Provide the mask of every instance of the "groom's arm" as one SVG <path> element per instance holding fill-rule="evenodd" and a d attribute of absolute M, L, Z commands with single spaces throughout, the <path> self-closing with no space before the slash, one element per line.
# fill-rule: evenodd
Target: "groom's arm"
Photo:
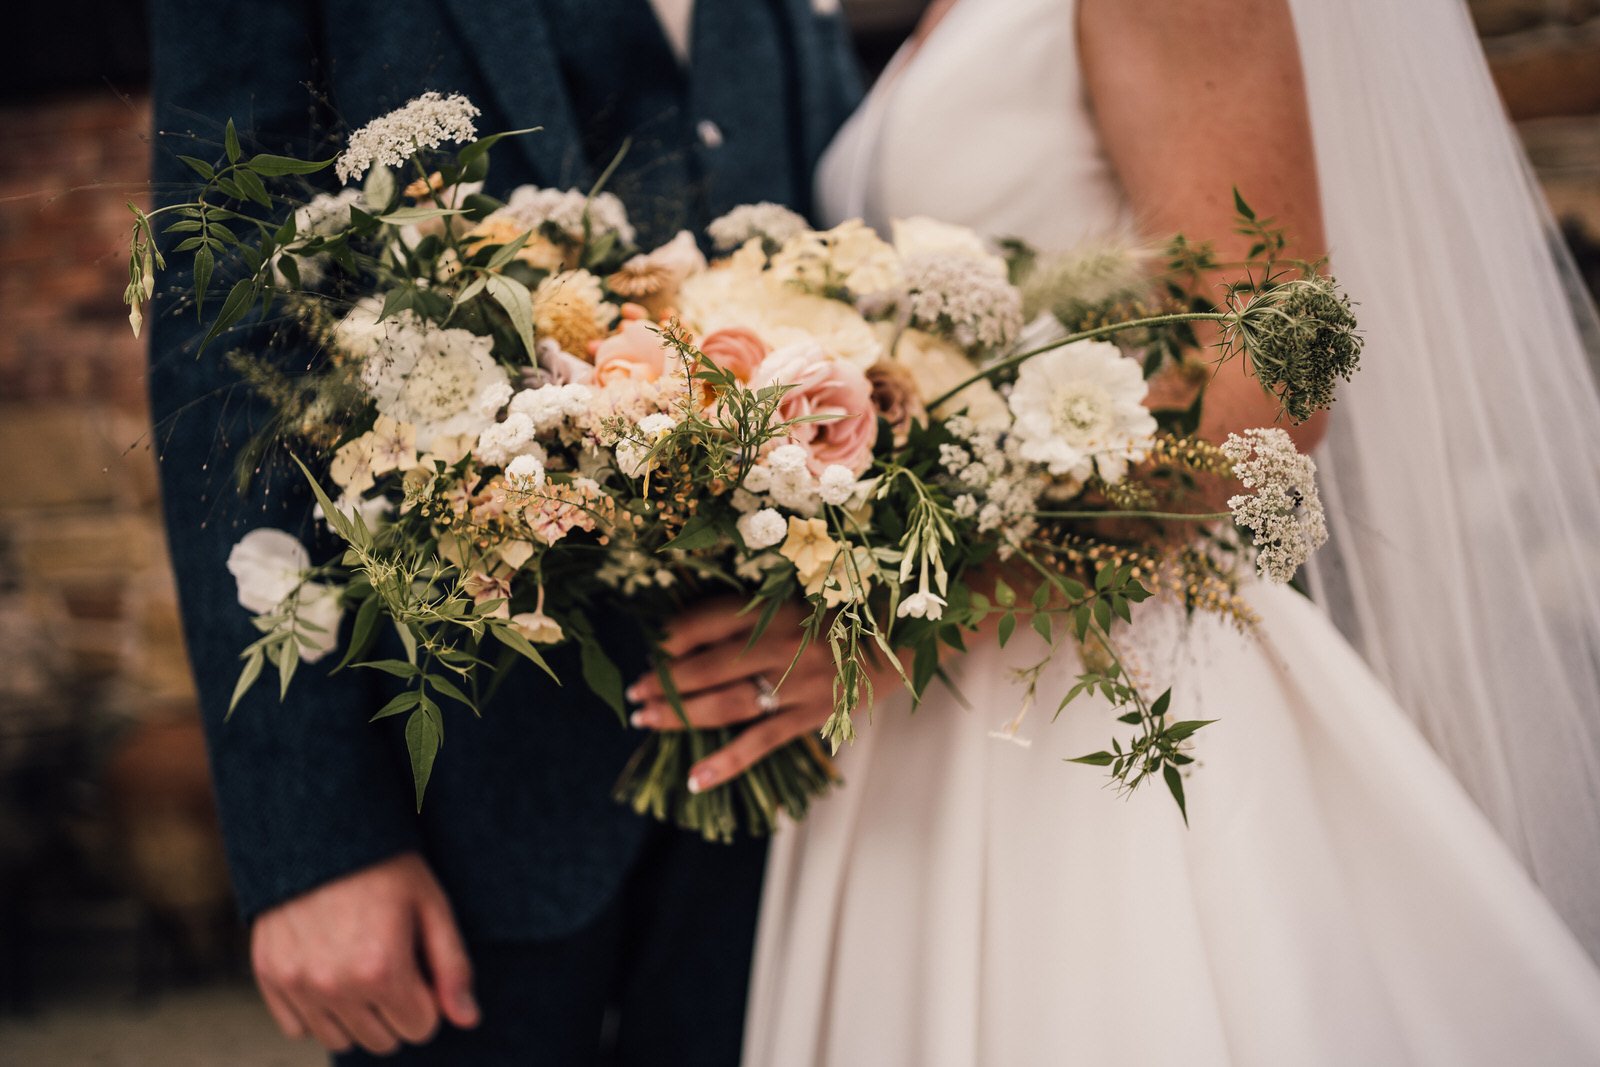
<path fill-rule="evenodd" d="M 310 505 L 304 485 L 278 467 L 264 471 L 247 496 L 238 495 L 233 477 L 240 450 L 266 419 L 265 407 L 239 386 L 223 357 L 228 348 L 266 341 L 262 329 L 224 339 L 196 358 L 202 326 L 190 302 L 180 301 L 189 277 L 174 275 L 160 279 L 150 322 L 150 394 L 170 549 L 177 578 L 189 653 L 204 718 L 220 815 L 239 906 L 246 918 L 360 868 L 419 846 L 404 773 L 384 732 L 366 722 L 377 705 L 370 672 L 349 671 L 328 678 L 328 662 L 303 668 L 282 704 L 269 673 L 224 720 L 241 652 L 256 636 L 225 565 L 230 546 L 248 529 L 274 525 L 304 538 L 311 530 Z M 158 204 L 190 197 L 197 178 L 176 156 L 219 157 L 224 122 L 233 117 L 249 150 L 302 151 L 313 125 L 314 97 L 306 83 L 317 76 L 314 40 L 321 18 L 315 4 L 298 0 L 219 5 L 195 0 L 158 0 L 152 6 L 155 189 Z"/>

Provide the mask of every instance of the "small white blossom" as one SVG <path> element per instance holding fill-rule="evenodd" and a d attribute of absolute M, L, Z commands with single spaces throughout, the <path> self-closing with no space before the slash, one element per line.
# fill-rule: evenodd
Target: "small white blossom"
<path fill-rule="evenodd" d="M 513 489 L 524 492 L 529 492 L 544 485 L 546 476 L 545 468 L 539 457 L 529 454 L 524 454 L 513 458 L 505 468 L 507 482 Z"/>
<path fill-rule="evenodd" d="M 833 506 L 843 506 L 856 494 L 857 480 L 850 468 L 837 464 L 832 464 L 823 470 L 819 480 L 819 493 L 823 502 Z"/>
<path fill-rule="evenodd" d="M 986 262 L 959 253 L 936 253 L 921 254 L 908 260 L 904 266 L 907 311 L 911 324 L 931 332 L 946 334 L 961 348 L 1002 349 L 1010 345 L 1023 326 L 1022 296 L 1003 274 L 996 275 Z"/>
<path fill-rule="evenodd" d="M 498 217 L 514 219 L 523 229 L 538 232 L 547 224 L 558 230 L 571 242 L 578 243 L 585 239 L 585 214 L 588 219 L 588 237 L 591 242 L 612 234 L 623 244 L 632 245 L 636 236 L 621 200 L 612 193 L 600 192 L 590 199 L 583 191 L 547 189 L 526 185 L 512 191 L 505 207 L 491 215 L 491 220 Z"/>
<path fill-rule="evenodd" d="M 677 421 L 670 415 L 663 413 L 653 413 L 642 418 L 638 423 L 638 428 L 645 438 L 653 442 L 659 440 L 669 434 L 677 426 Z"/>
<path fill-rule="evenodd" d="M 482 390 L 476 400 L 475 405 L 478 414 L 486 418 L 493 418 L 506 406 L 515 391 L 508 380 L 496 380 Z"/>
<path fill-rule="evenodd" d="M 897 610 L 897 616 L 901 618 L 926 618 L 932 620 L 940 619 L 946 603 L 944 599 L 928 591 L 920 591 L 903 598 Z"/>
<path fill-rule="evenodd" d="M 957 517 L 964 519 L 973 517 L 978 511 L 977 499 L 971 494 L 961 494 L 952 501 L 952 508 Z"/>
<path fill-rule="evenodd" d="M 787 207 L 769 202 L 761 202 L 737 207 L 710 223 L 707 231 L 717 249 L 726 252 L 738 247 L 755 237 L 780 246 L 797 234 L 807 231 L 810 227 L 804 218 Z"/>
<path fill-rule="evenodd" d="M 351 135 L 346 148 L 334 165 L 340 181 L 347 183 L 359 178 L 374 164 L 399 168 L 421 148 L 435 148 L 445 143 L 462 143 L 472 140 L 477 132 L 473 120 L 480 114 L 479 109 L 460 93 L 445 97 L 437 92 L 428 92 L 397 109 L 368 123 Z"/>
<path fill-rule="evenodd" d="M 774 474 L 788 474 L 806 469 L 809 457 L 805 448 L 797 444 L 784 444 L 775 448 L 767 458 L 767 464 Z"/>
<path fill-rule="evenodd" d="M 1236 523 L 1250 530 L 1257 551 L 1257 571 L 1270 582 L 1288 582 L 1316 549 L 1326 542 L 1328 533 L 1315 479 L 1315 465 L 1310 457 L 1299 452 L 1287 432 L 1279 428 L 1247 429 L 1243 436 L 1230 434 L 1221 451 L 1234 465 L 1233 474 L 1250 493 L 1236 495 L 1227 502 Z"/>
<path fill-rule="evenodd" d="M 614 451 L 616 469 L 626 477 L 635 478 L 641 477 L 649 467 L 649 448 L 634 441 L 625 439 L 616 444 Z"/>
<path fill-rule="evenodd" d="M 765 508 L 740 517 L 737 523 L 737 528 L 747 547 L 753 550 L 762 550 L 778 544 L 784 540 L 787 535 L 787 522 L 779 512 L 771 508 Z"/>
<path fill-rule="evenodd" d="M 744 480 L 744 487 L 753 493 L 761 494 L 768 491 L 772 483 L 772 471 L 768 466 L 761 464 L 755 464 L 746 472 Z"/>
<path fill-rule="evenodd" d="M 530 454 L 543 461 L 545 457 L 544 450 L 535 440 L 535 425 L 525 414 L 513 412 L 509 414 L 504 421 L 490 425 L 480 433 L 474 452 L 480 461 L 491 466 L 504 466 L 519 455 Z"/>
<path fill-rule="evenodd" d="M 478 435 L 488 420 L 477 403 L 487 390 L 506 381 L 506 373 L 492 357 L 492 340 L 460 329 L 443 329 L 421 325 L 420 320 L 410 319 L 398 329 L 376 341 L 362 368 L 362 380 L 380 413 L 415 427 L 416 447 L 427 452 L 435 440 L 462 434 Z"/>

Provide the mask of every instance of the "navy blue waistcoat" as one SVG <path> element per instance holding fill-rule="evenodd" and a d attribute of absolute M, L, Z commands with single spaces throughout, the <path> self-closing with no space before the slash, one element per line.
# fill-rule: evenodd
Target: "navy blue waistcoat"
<path fill-rule="evenodd" d="M 385 697 L 384 681 L 360 670 L 327 677 L 324 665 L 303 668 L 284 704 L 270 684 L 257 685 L 227 722 L 222 721 L 243 648 L 255 636 L 224 564 L 231 545 L 251 527 L 274 526 L 311 538 L 307 492 L 280 464 L 267 466 L 242 498 L 232 480 L 237 453 L 267 413 L 237 385 L 216 348 L 195 359 L 200 326 L 171 286 L 159 293 L 151 325 L 150 388 L 169 536 L 235 887 L 245 916 L 401 850 L 420 848 L 431 857 L 471 938 L 547 938 L 577 930 L 612 898 L 642 839 L 644 824 L 608 797 L 616 774 L 638 740 L 584 690 L 573 655 L 552 656 L 563 688 L 528 670 L 509 680 L 480 720 L 452 710 L 422 815 L 415 815 L 399 724 L 366 722 Z M 258 0 L 220 5 L 202 0 L 154 0 L 153 19 L 157 202 L 187 195 L 193 178 L 175 155 L 213 155 L 225 120 L 232 116 L 251 150 L 331 152 L 329 129 L 359 125 L 426 90 L 465 92 L 482 110 L 480 132 L 543 125 L 544 131 L 496 148 L 487 191 L 503 194 L 515 185 L 587 186 L 626 135 L 636 140 L 612 187 L 626 198 L 645 239 L 662 239 L 679 226 L 697 227 L 738 203 L 766 199 L 809 209 L 809 169 L 857 97 L 857 81 L 838 19 L 814 14 L 804 0 L 698 0 L 692 39 L 699 65 L 679 70 L 644 0 Z M 640 643 L 625 619 L 596 620 L 626 672 L 643 667 Z"/>

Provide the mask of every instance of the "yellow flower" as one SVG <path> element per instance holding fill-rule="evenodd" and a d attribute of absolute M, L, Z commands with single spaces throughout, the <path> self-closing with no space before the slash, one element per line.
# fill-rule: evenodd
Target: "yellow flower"
<path fill-rule="evenodd" d="M 838 547 L 837 543 L 829 536 L 826 522 L 819 518 L 801 519 L 790 515 L 788 522 L 788 537 L 777 551 L 795 565 L 800 582 L 810 590 L 814 583 L 819 583 L 830 573 Z"/>
<path fill-rule="evenodd" d="M 591 342 L 598 342 L 607 335 L 611 321 L 615 318 L 616 309 L 605 302 L 600 280 L 583 269 L 553 275 L 541 281 L 533 295 L 534 332 L 540 337 L 553 339 L 565 352 L 581 355 L 589 354 Z"/>

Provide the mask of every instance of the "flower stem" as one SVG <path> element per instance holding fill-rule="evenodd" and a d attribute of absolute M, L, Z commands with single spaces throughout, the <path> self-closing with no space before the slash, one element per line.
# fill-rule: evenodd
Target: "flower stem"
<path fill-rule="evenodd" d="M 972 375 L 927 404 L 928 409 L 936 408 L 970 386 L 1046 352 L 1083 340 L 1092 339 L 1131 329 L 1168 325 L 1185 322 L 1204 321 L 1227 322 L 1236 318 L 1231 312 L 1187 312 L 1161 315 L 1113 323 L 1074 333 L 1052 342 L 1002 359 Z"/>

